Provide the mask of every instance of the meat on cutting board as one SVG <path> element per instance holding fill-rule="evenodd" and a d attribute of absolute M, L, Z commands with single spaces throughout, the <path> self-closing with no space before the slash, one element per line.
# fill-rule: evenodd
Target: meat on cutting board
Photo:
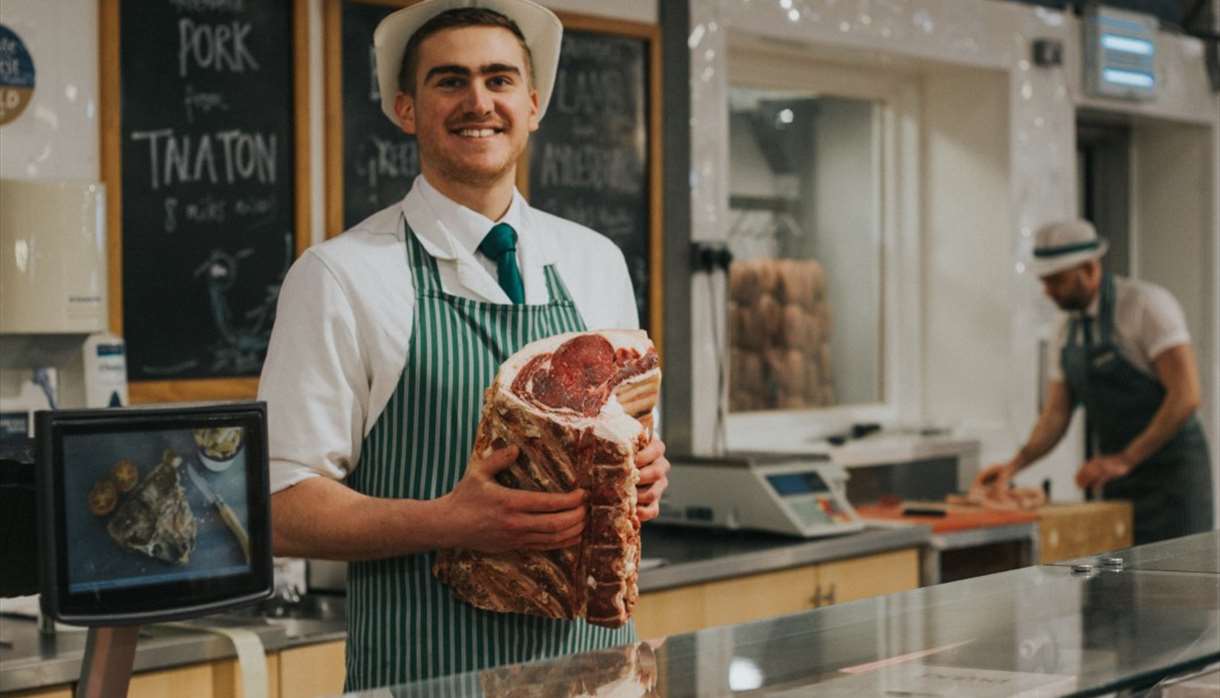
<path fill-rule="evenodd" d="M 618 627 L 627 622 L 638 598 L 639 522 L 636 512 L 636 452 L 648 444 L 661 377 L 656 350 L 644 331 L 603 331 L 560 335 L 529 344 L 505 362 L 485 394 L 474 447 L 478 453 L 490 447 L 519 446 L 518 460 L 496 478 L 506 487 L 563 493 L 580 487 L 589 493 L 588 514 L 580 545 L 560 550 L 487 553 L 469 550 L 440 551 L 432 572 L 463 601 L 487 610 L 570 619 L 582 617 L 599 626 Z"/>
<path fill-rule="evenodd" d="M 951 494 L 946 497 L 946 503 L 958 505 L 974 505 L 993 510 L 1033 510 L 1045 505 L 1047 501 L 1044 491 L 1037 487 L 1004 487 L 979 485 L 972 487 L 965 495 Z"/>

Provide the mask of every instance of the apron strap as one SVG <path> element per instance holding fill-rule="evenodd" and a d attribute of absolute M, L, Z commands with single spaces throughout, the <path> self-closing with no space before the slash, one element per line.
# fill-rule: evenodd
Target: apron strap
<path fill-rule="evenodd" d="M 1115 282 L 1112 274 L 1107 272 L 1103 276 L 1100 293 L 1101 295 L 1099 307 L 1098 322 L 1099 333 L 1102 344 L 1109 344 L 1113 330 L 1115 298 Z"/>
<path fill-rule="evenodd" d="M 571 296 L 557 271 L 555 270 L 554 265 L 549 264 L 544 266 L 544 273 L 546 281 L 548 296 L 551 302 L 564 301 L 571 301 Z"/>
<path fill-rule="evenodd" d="M 402 219 L 407 259 L 417 295 L 425 295 L 443 292 L 436 260 L 424 249 L 403 215 Z"/>

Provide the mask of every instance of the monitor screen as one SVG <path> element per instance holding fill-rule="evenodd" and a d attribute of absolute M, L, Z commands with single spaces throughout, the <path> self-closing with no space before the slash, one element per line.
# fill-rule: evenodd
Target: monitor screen
<path fill-rule="evenodd" d="M 41 412 L 36 421 L 40 480 L 40 521 L 46 554 L 43 604 L 50 614 L 64 621 L 98 625 L 180 618 L 207 613 L 266 596 L 271 586 L 265 407 L 260 402 L 190 408 Z"/>

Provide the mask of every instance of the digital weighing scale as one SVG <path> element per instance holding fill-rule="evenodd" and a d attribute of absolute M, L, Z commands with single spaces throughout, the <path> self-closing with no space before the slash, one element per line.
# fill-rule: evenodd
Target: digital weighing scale
<path fill-rule="evenodd" d="M 668 488 L 661 503 L 658 522 L 716 528 L 761 530 L 803 537 L 834 535 L 860 530 L 864 525 L 846 497 L 847 470 L 830 462 L 827 454 L 734 453 L 723 456 L 672 456 Z"/>

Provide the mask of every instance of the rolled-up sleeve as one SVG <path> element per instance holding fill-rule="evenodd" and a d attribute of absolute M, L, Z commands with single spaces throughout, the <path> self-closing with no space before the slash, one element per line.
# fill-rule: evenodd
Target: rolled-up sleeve
<path fill-rule="evenodd" d="M 318 255 L 309 251 L 292 266 L 281 287 L 276 318 L 260 380 L 258 395 L 268 406 L 271 492 L 278 492 L 313 476 L 344 479 L 358 459 L 370 390 L 368 359 L 358 339 L 352 306 L 337 278 Z"/>
<path fill-rule="evenodd" d="M 1189 343 L 1191 339 L 1184 314 L 1181 307 L 1171 293 L 1159 287 L 1150 287 L 1144 299 L 1137 336 L 1140 347 L 1151 362 L 1168 349 Z"/>

